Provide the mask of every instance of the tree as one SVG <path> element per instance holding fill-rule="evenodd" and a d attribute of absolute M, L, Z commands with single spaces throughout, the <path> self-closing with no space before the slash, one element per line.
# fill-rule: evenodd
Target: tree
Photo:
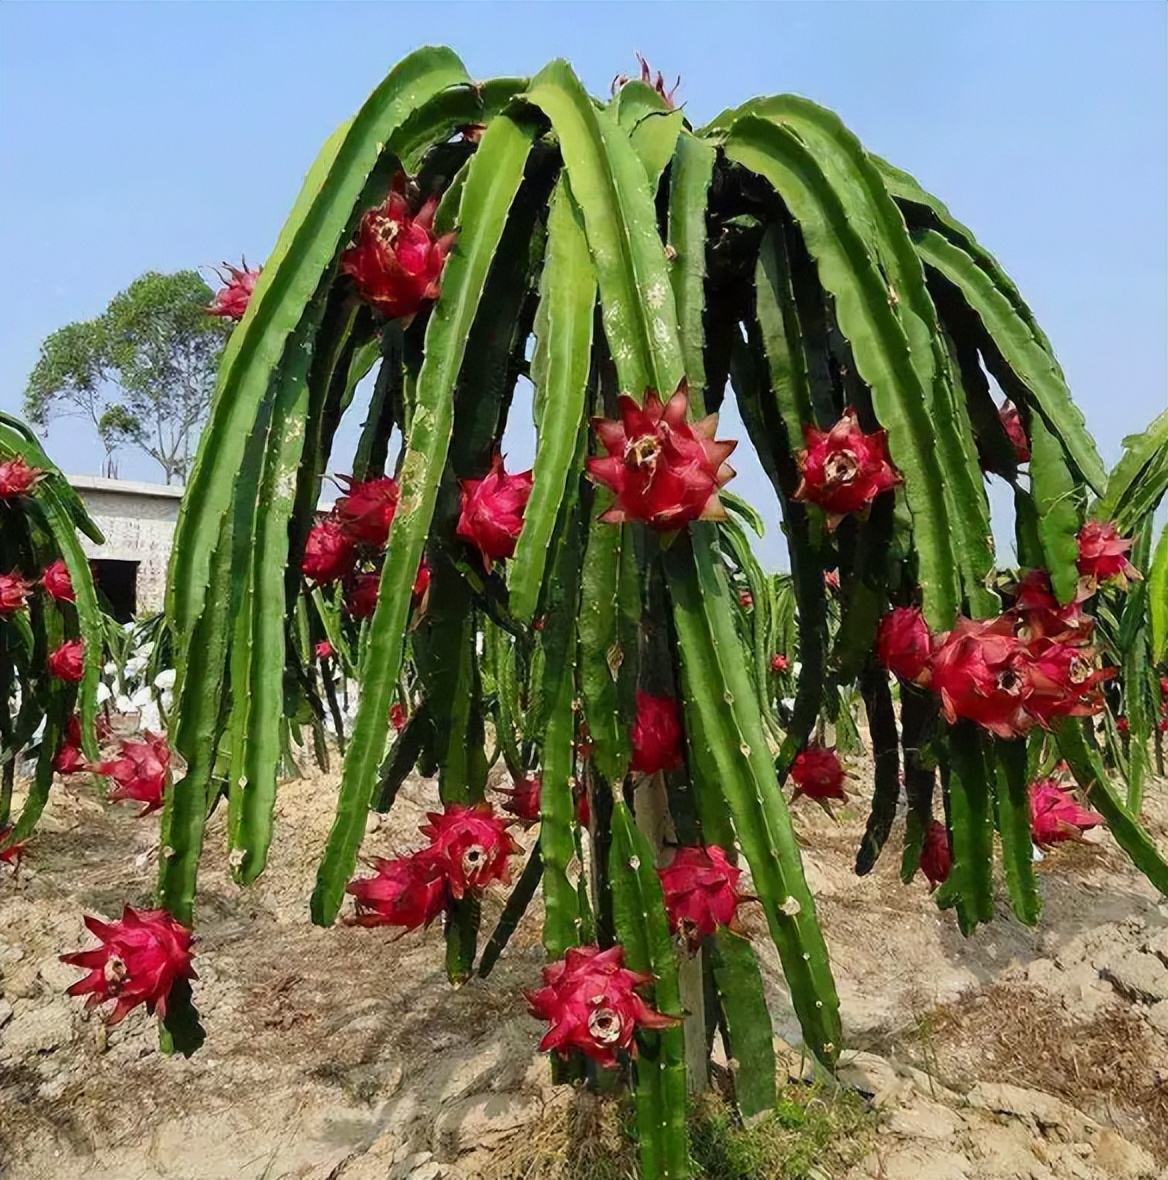
<path fill-rule="evenodd" d="M 191 463 L 193 445 L 209 408 L 221 351 L 231 327 L 205 313 L 213 292 L 195 271 L 186 270 L 171 274 L 147 272 L 116 296 L 97 319 L 66 325 L 45 339 L 25 393 L 25 415 L 41 428 L 53 417 L 74 414 L 90 419 L 105 450 L 105 472 L 112 475 L 114 451 L 125 443 L 146 452 L 162 467 L 167 483 L 185 480 Z"/>

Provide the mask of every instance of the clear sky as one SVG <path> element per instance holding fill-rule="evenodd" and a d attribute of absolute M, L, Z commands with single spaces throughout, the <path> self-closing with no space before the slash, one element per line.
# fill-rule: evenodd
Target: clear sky
<path fill-rule="evenodd" d="M 753 94 L 795 91 L 836 109 L 869 148 L 908 170 L 949 205 L 1013 275 L 1051 338 L 1107 463 L 1116 461 L 1123 435 L 1141 428 L 1168 403 L 1168 10 L 1163 2 L 699 3 L 32 3 L 0 3 L 0 406 L 17 411 L 42 338 L 67 322 L 99 314 L 110 297 L 147 269 L 209 268 L 224 259 L 263 261 L 319 145 L 406 52 L 424 43 L 450 43 L 475 76 L 532 73 L 554 56 L 567 56 L 593 93 L 606 93 L 614 74 L 635 68 L 634 50 L 682 84 L 680 96 L 694 125 Z M 97 472 L 101 448 L 75 420 L 49 431 L 52 454 L 69 472 Z M 124 456 L 122 477 L 157 479 L 154 463 Z M 747 466 L 736 490 L 761 502 L 760 477 Z"/>

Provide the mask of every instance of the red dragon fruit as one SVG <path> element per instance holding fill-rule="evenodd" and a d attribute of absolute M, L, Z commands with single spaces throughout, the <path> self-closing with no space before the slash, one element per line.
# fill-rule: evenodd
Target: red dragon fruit
<path fill-rule="evenodd" d="M 362 620 L 372 617 L 375 611 L 379 595 L 380 581 L 381 577 L 380 572 L 357 573 L 348 580 L 345 590 L 344 601 L 345 610 L 354 620 Z"/>
<path fill-rule="evenodd" d="M 28 465 L 21 455 L 16 455 L 9 459 L 0 460 L 0 500 L 14 499 L 26 496 L 48 473 L 44 470 Z"/>
<path fill-rule="evenodd" d="M 47 659 L 47 665 L 50 675 L 57 679 L 67 682 L 74 683 L 81 681 L 84 675 L 84 657 L 85 645 L 83 640 L 71 640 L 63 643 L 50 653 Z"/>
<path fill-rule="evenodd" d="M 606 1069 L 618 1066 L 618 1050 L 635 1054 L 634 1035 L 638 1028 L 661 1029 L 677 1024 L 677 1019 L 652 1009 L 633 989 L 651 983 L 651 977 L 625 969 L 623 947 L 616 945 L 602 952 L 596 945 L 569 948 L 564 959 L 548 965 L 543 971 L 544 987 L 526 994 L 532 1015 L 549 1023 L 550 1027 L 540 1043 L 540 1051 L 555 1051 L 566 1057 L 574 1047 Z"/>
<path fill-rule="evenodd" d="M 437 298 L 440 292 L 440 281 L 446 258 L 453 244 L 454 234 L 436 238 L 432 225 L 439 203 L 436 195 L 427 199 L 415 213 L 411 211 L 410 202 L 404 194 L 407 177 L 398 172 L 384 204 L 365 212 L 360 223 L 355 244 L 341 255 L 340 272 L 353 277 L 360 298 L 388 319 L 400 319 L 408 323 L 424 306 Z"/>
<path fill-rule="evenodd" d="M 952 857 L 948 833 L 944 824 L 934 819 L 930 821 L 925 833 L 920 860 L 920 867 L 933 890 L 947 880 L 952 866 Z"/>
<path fill-rule="evenodd" d="M 632 749 L 631 770 L 647 775 L 677 768 L 683 763 L 682 733 L 677 702 L 672 697 L 659 697 L 639 690 L 636 694 L 636 718 L 630 735 Z"/>
<path fill-rule="evenodd" d="M 374 858 L 371 863 L 375 871 L 373 876 L 356 878 L 348 883 L 345 890 L 355 898 L 356 914 L 350 923 L 369 927 L 386 925 L 403 927 L 407 931 L 427 926 L 446 910 L 448 898 L 442 863 L 427 852 L 396 859 Z"/>
<path fill-rule="evenodd" d="M 69 572 L 65 562 L 61 559 L 57 559 L 46 568 L 41 579 L 44 589 L 53 599 L 60 601 L 75 602 L 76 597 Z"/>
<path fill-rule="evenodd" d="M 512 557 L 522 526 L 524 511 L 533 487 L 533 475 L 531 471 L 509 475 L 505 472 L 503 456 L 496 452 L 489 472 L 482 480 L 461 480 L 461 508 L 455 534 L 467 541 L 479 551 L 485 569 L 490 572 L 493 561 Z"/>
<path fill-rule="evenodd" d="M 401 704 L 396 702 L 391 706 L 390 713 L 390 722 L 395 731 L 400 733 L 405 727 L 407 723 L 407 716 L 405 711 Z"/>
<path fill-rule="evenodd" d="M 1093 664 L 1094 653 L 1091 649 L 1047 640 L 1039 640 L 1031 645 L 1029 675 L 1032 691 L 1026 703 L 1027 712 L 1043 726 L 1049 728 L 1052 722 L 1063 717 L 1096 715 L 1104 709 L 1104 701 L 1099 685 L 1116 674 L 1115 669 L 1096 669 Z"/>
<path fill-rule="evenodd" d="M 383 548 L 387 542 L 391 524 L 397 508 L 400 494 L 397 483 L 391 477 L 381 476 L 358 482 L 347 476 L 337 476 L 346 484 L 346 494 L 337 499 L 333 510 L 346 537 L 352 542 Z"/>
<path fill-rule="evenodd" d="M 226 262 L 222 264 L 227 273 L 219 276 L 224 286 L 215 293 L 212 303 L 205 309 L 208 314 L 216 317 L 238 321 L 243 318 L 255 289 L 261 268 L 249 269 L 244 259 L 239 269 Z"/>
<path fill-rule="evenodd" d="M 532 824 L 540 821 L 541 811 L 541 779 L 536 774 L 514 779 L 512 788 L 498 788 L 499 792 L 507 797 L 507 801 L 503 803 L 503 810 L 514 816 L 524 824 Z"/>
<path fill-rule="evenodd" d="M 12 841 L 13 826 L 9 824 L 0 826 L 0 863 L 11 864 L 14 869 L 18 869 L 27 846 L 27 841 Z"/>
<path fill-rule="evenodd" d="M 431 580 L 431 568 L 424 556 L 417 571 L 412 589 L 412 604 L 415 608 L 424 607 Z"/>
<path fill-rule="evenodd" d="M 169 770 L 170 752 L 165 735 L 146 732 L 143 741 L 121 740 L 115 758 L 94 765 L 90 769 L 113 780 L 115 785 L 109 797 L 111 802 L 131 800 L 143 803 L 145 808 L 139 813 L 139 818 L 161 808 Z"/>
<path fill-rule="evenodd" d="M 1016 618 L 1015 634 L 1027 644 L 1040 638 L 1072 643 L 1087 643 L 1095 621 L 1081 609 L 1078 598 L 1067 605 L 1060 605 L 1052 590 L 1049 574 L 1044 570 L 1037 569 L 1026 572 L 1015 588 L 1012 615 Z"/>
<path fill-rule="evenodd" d="M 898 607 L 884 615 L 879 624 L 876 638 L 877 656 L 881 665 L 904 681 L 921 684 L 928 680 L 929 663 L 933 645 L 933 636 L 920 610 L 916 608 Z"/>
<path fill-rule="evenodd" d="M 66 990 L 73 996 L 89 993 L 86 1007 L 94 1007 L 112 998 L 117 1001 L 108 1022 L 115 1026 L 136 1004 L 145 1003 L 147 1010 L 165 1019 L 170 992 L 177 979 L 197 979 L 192 963 L 191 932 L 164 910 L 142 910 L 126 905 L 121 919 L 108 923 L 89 916 L 84 917 L 85 926 L 101 941 L 101 947 L 60 956 L 63 962 L 86 969 L 89 974 Z"/>
<path fill-rule="evenodd" d="M 1030 660 L 1027 648 L 1013 633 L 1013 621 L 1006 615 L 993 620 L 976 622 L 962 618 L 947 636 L 940 637 L 930 665 L 930 687 L 940 695 L 943 713 L 951 725 L 961 718 L 972 720 L 1002 738 L 1022 736 L 1030 730 L 1032 720 L 1025 707 L 1033 689 L 1029 669 Z"/>
<path fill-rule="evenodd" d="M 310 531 L 307 541 L 301 569 L 306 577 L 319 584 L 328 584 L 346 577 L 352 570 L 356 557 L 353 544 L 336 518 L 330 517 L 315 524 Z"/>
<path fill-rule="evenodd" d="M 809 425 L 804 428 L 806 447 L 797 457 L 802 477 L 793 499 L 816 504 L 827 513 L 829 526 L 834 527 L 844 515 L 866 511 L 877 496 L 897 485 L 901 479 L 891 464 L 883 429 L 868 436 L 859 427 L 855 410 L 849 407 L 839 421 L 827 433 Z"/>
<path fill-rule="evenodd" d="M 14 572 L 7 574 L 0 574 L 0 616 L 9 616 L 23 609 L 26 604 L 31 585 L 18 574 Z"/>
<path fill-rule="evenodd" d="M 1014 450 L 1016 461 L 1019 465 L 1028 463 L 1031 458 L 1030 444 L 1017 407 L 1008 399 L 998 410 L 998 415 L 1002 426 Z"/>
<path fill-rule="evenodd" d="M 59 747 L 54 759 L 53 768 L 59 774 L 65 776 L 81 772 L 86 769 L 87 765 L 82 748 L 81 722 L 79 716 L 73 715 L 69 719 L 64 740 Z"/>
<path fill-rule="evenodd" d="M 1050 778 L 1035 781 L 1030 787 L 1031 832 L 1034 842 L 1043 848 L 1068 840 L 1080 840 L 1084 831 L 1105 823 L 1104 817 L 1097 813 L 1080 807 L 1071 795 Z"/>
<path fill-rule="evenodd" d="M 337 653 L 332 644 L 326 639 L 317 642 L 314 646 L 314 652 L 317 658 L 321 660 L 329 659 L 335 657 Z"/>
<path fill-rule="evenodd" d="M 1120 537 L 1114 524 L 1107 522 L 1089 521 L 1079 531 L 1077 568 L 1086 588 L 1092 592 L 1101 584 L 1112 584 L 1125 590 L 1131 580 L 1140 580 L 1142 576 L 1126 557 L 1133 543 L 1132 539 Z"/>
<path fill-rule="evenodd" d="M 617 500 L 599 519 L 607 524 L 636 520 L 660 531 L 674 531 L 697 519 L 725 519 L 725 512 L 717 493 L 735 474 L 726 461 L 737 445 L 736 441 L 714 441 L 718 415 L 710 415 L 693 424 L 687 423 L 688 395 L 685 381 L 663 406 L 657 391 L 647 389 L 643 406 L 627 393 L 619 397 L 620 420 L 593 418 L 592 425 L 608 455 L 586 461 L 589 479 L 614 491 Z"/>
<path fill-rule="evenodd" d="M 731 926 L 738 905 L 746 898 L 736 890 L 742 870 L 730 863 L 723 848 L 711 845 L 704 847 L 680 847 L 668 867 L 658 870 L 672 930 L 679 935 L 692 954 L 705 937 L 714 933 L 718 926 Z"/>
<path fill-rule="evenodd" d="M 790 776 L 796 787 L 793 799 L 803 795 L 818 801 L 836 800 L 847 801 L 844 787 L 846 772 L 834 749 L 821 746 L 817 741 L 811 740 L 796 757 L 790 769 Z"/>
<path fill-rule="evenodd" d="M 771 656 L 769 666 L 771 672 L 777 674 L 786 671 L 789 665 L 787 657 L 781 653 L 777 653 Z"/>
<path fill-rule="evenodd" d="M 451 894 L 456 899 L 461 899 L 467 892 L 477 893 L 493 881 L 510 882 L 509 858 L 522 851 L 507 827 L 508 821 L 496 816 L 491 805 L 485 802 L 473 805 L 449 804 L 442 813 L 427 813 L 428 823 L 419 829 L 432 841 L 426 853 L 438 862 Z"/>

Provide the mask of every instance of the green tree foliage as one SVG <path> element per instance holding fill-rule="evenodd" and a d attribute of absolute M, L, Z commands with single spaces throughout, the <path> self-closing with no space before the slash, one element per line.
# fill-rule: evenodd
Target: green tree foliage
<path fill-rule="evenodd" d="M 167 483 L 186 481 L 195 441 L 209 408 L 218 362 L 230 327 L 204 312 L 213 292 L 195 271 L 186 270 L 171 274 L 145 273 L 115 297 L 97 319 L 69 324 L 46 338 L 25 392 L 25 414 L 35 425 L 43 427 L 54 417 L 73 414 L 91 420 L 105 451 L 105 471 L 112 474 L 114 452 L 124 444 L 143 450 L 161 466 Z"/>

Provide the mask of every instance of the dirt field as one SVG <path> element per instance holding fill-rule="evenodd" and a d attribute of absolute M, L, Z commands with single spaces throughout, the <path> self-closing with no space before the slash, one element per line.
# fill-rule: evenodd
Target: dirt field
<path fill-rule="evenodd" d="M 437 929 L 396 940 L 385 931 L 311 927 L 306 909 L 315 865 L 332 813 L 335 778 L 316 777 L 282 787 L 276 839 L 267 875 L 247 892 L 229 883 L 219 827 L 212 830 L 201 886 L 197 999 L 209 1040 L 192 1061 L 159 1057 L 153 1023 L 139 1010 L 112 1031 L 63 994 L 77 975 L 57 954 L 86 945 L 81 912 L 115 915 L 124 901 L 146 904 L 154 877 L 157 823 L 103 802 L 98 788 L 82 780 L 58 790 L 18 878 L 0 878 L 0 1175 L 6 1180 L 459 1180 L 495 1177 L 515 1138 L 549 1126 L 575 1098 L 550 1086 L 547 1062 L 534 1054 L 541 1027 L 526 1014 L 520 988 L 536 981 L 542 960 L 536 914 L 529 914 L 491 978 L 451 992 L 444 979 L 441 934 Z M 838 826 L 805 801 L 796 808 L 808 869 L 835 965 L 848 1040 L 841 1080 L 870 1097 L 884 1116 L 870 1152 L 847 1173 L 848 1180 L 1155 1180 L 1168 1166 L 1168 908 L 1126 863 L 1108 836 L 1051 853 L 1039 867 L 1046 912 L 1037 932 L 1020 927 L 999 898 L 999 920 L 967 941 L 931 903 L 924 886 L 899 884 L 895 848 L 865 880 L 852 875 L 852 862 L 865 808 L 846 809 Z M 416 847 L 416 826 L 434 795 L 428 783 L 406 786 L 390 820 L 369 833 L 366 852 L 388 854 Z M 769 967 L 776 1035 L 794 1044 L 797 1032 L 760 914 L 745 914 Z M 1162 842 L 1166 830 L 1165 783 L 1148 791 L 1152 826 Z M 485 921 L 499 911 L 501 898 L 487 899 Z M 793 1076 L 802 1068 L 797 1050 L 786 1057 Z"/>

